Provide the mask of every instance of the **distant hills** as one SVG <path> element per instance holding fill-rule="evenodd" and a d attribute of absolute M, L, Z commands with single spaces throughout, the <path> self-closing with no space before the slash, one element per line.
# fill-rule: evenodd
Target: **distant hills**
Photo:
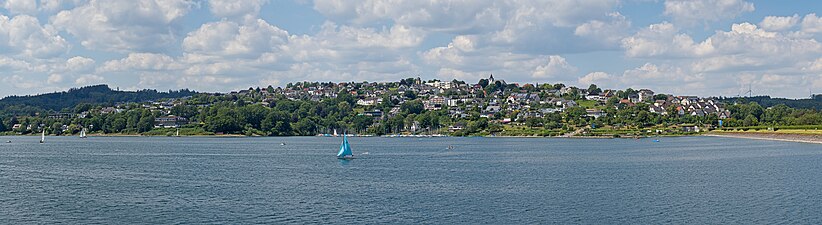
<path fill-rule="evenodd" d="M 812 98 L 804 99 L 794 99 L 776 98 L 772 98 L 769 96 L 738 97 L 732 97 L 720 98 L 721 101 L 728 103 L 733 103 L 738 102 L 742 103 L 751 102 L 755 102 L 762 106 L 766 108 L 777 105 L 782 104 L 792 108 L 803 109 L 811 109 L 822 110 L 822 95 L 816 95 Z"/>
<path fill-rule="evenodd" d="M 113 105 L 117 103 L 130 102 L 140 102 L 157 100 L 165 98 L 178 98 L 190 96 L 198 93 L 185 89 L 177 91 L 161 92 L 149 89 L 137 91 L 121 91 L 113 90 L 107 85 L 95 85 L 78 88 L 74 88 L 67 91 L 29 96 L 10 96 L 0 100 L 0 110 L 8 107 L 21 108 L 37 108 L 47 110 L 59 111 L 68 108 L 72 108 L 79 104 L 85 103 L 99 105 Z"/>

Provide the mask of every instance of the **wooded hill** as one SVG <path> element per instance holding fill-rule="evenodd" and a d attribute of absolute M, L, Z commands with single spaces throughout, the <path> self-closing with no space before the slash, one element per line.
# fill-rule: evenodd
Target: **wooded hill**
<path fill-rule="evenodd" d="M 112 90 L 108 85 L 95 85 L 78 88 L 74 88 L 67 91 L 29 96 L 10 96 L 0 100 L 0 108 L 7 113 L 10 111 L 24 111 L 40 109 L 47 110 L 60 111 L 67 108 L 72 108 L 79 104 L 85 103 L 97 105 L 113 105 L 117 103 L 151 101 L 166 98 L 180 98 L 194 95 L 196 92 L 185 89 L 177 91 L 160 92 L 148 89 L 136 91 L 122 91 Z"/>

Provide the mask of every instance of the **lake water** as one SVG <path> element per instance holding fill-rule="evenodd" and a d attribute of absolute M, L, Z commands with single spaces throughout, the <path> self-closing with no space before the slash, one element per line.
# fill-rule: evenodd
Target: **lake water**
<path fill-rule="evenodd" d="M 304 137 L 258 138 L 91 137 L 84 140 L 74 137 L 49 137 L 46 144 L 36 144 L 40 137 L 0 137 L 0 151 L 0 224 L 23 224 L 63 222 L 75 224 L 157 224 L 340 223 L 363 224 L 525 224 L 529 223 L 642 224 L 769 224 L 781 223 L 822 224 L 822 145 L 709 137 L 662 138 L 657 143 L 650 139 L 444 138 L 349 138 L 357 160 L 341 161 L 333 157 L 339 148 L 340 138 Z"/>

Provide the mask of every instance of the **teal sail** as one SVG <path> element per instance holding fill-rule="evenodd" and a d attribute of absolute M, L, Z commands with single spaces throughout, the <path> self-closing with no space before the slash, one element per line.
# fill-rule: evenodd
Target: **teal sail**
<path fill-rule="evenodd" d="M 344 135 L 344 138 L 339 151 L 337 155 L 338 158 L 352 158 L 353 156 L 350 146 L 348 142 L 347 137 L 348 136 Z"/>

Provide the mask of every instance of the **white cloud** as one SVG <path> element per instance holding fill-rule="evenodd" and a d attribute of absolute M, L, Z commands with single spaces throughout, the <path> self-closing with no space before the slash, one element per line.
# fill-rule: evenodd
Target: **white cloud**
<path fill-rule="evenodd" d="M 5 0 L 5 3 L 3 3 L 3 7 L 13 14 L 24 14 L 33 15 L 37 13 L 37 0 Z"/>
<path fill-rule="evenodd" d="M 10 86 L 21 89 L 38 89 L 42 87 L 42 81 L 35 79 L 30 79 L 33 77 L 24 76 L 17 74 L 6 76 L 2 78 L 3 83 Z"/>
<path fill-rule="evenodd" d="M 66 69 L 69 71 L 88 71 L 94 67 L 95 61 L 94 59 L 78 56 L 74 56 L 76 57 L 69 58 L 66 62 Z"/>
<path fill-rule="evenodd" d="M 802 25 L 801 23 L 803 33 L 804 32 L 811 33 L 822 33 L 822 17 L 818 17 L 815 13 L 811 13 L 811 14 L 806 15 L 802 21 Z"/>
<path fill-rule="evenodd" d="M 63 82 L 64 76 L 60 74 L 50 74 L 47 80 L 48 85 L 49 84 L 57 84 Z"/>
<path fill-rule="evenodd" d="M 183 41 L 183 49 L 187 52 L 208 55 L 230 56 L 253 57 L 259 57 L 262 53 L 274 51 L 287 42 L 288 36 L 287 32 L 269 24 L 263 20 L 256 20 L 256 22 L 246 25 L 242 25 L 229 21 L 223 21 L 204 24 L 197 30 L 188 34 L 188 35 Z"/>
<path fill-rule="evenodd" d="M 666 0 L 665 3 L 664 15 L 672 17 L 674 21 L 683 25 L 694 25 L 701 22 L 706 23 L 735 18 L 743 13 L 755 11 L 754 4 L 743 0 Z"/>
<path fill-rule="evenodd" d="M 208 0 L 209 8 L 212 14 L 218 17 L 225 18 L 238 18 L 244 21 L 255 21 L 263 5 L 267 4 L 270 0 L 245 0 L 241 1 L 233 0 Z"/>
<path fill-rule="evenodd" d="M 626 38 L 622 40 L 622 47 L 626 50 L 625 54 L 630 57 L 657 57 L 661 56 L 672 57 L 695 56 L 708 54 L 714 51 L 712 44 L 709 42 L 697 43 L 688 35 L 679 33 L 679 30 L 673 24 L 666 22 L 657 24 L 653 24 L 648 27 L 641 30 L 634 35 Z"/>
<path fill-rule="evenodd" d="M 814 61 L 805 64 L 807 65 L 803 67 L 802 68 L 803 71 L 818 72 L 822 72 L 822 58 L 819 58 Z"/>
<path fill-rule="evenodd" d="M 768 16 L 763 19 L 759 24 L 762 29 L 770 31 L 781 31 L 790 29 L 798 23 L 800 18 L 798 14 L 794 14 L 793 16 L 782 17 L 776 16 Z"/>
<path fill-rule="evenodd" d="M 591 39 L 595 42 L 600 42 L 607 46 L 618 46 L 623 38 L 627 36 L 631 26 L 631 22 L 629 21 L 622 15 L 617 12 L 609 14 L 611 18 L 609 21 L 593 20 L 576 27 L 574 31 L 575 35 Z"/>
<path fill-rule="evenodd" d="M 41 26 L 37 18 L 27 15 L 19 15 L 10 19 L 6 16 L 0 15 L 0 49 L 6 48 L 10 49 L 14 53 L 20 53 L 27 57 L 42 58 L 51 58 L 65 53 L 70 47 L 67 41 L 62 37 L 58 33 L 52 26 Z"/>
<path fill-rule="evenodd" d="M 607 73 L 603 72 L 592 72 L 578 79 L 577 83 L 584 86 L 584 85 L 597 84 L 603 85 L 604 84 L 609 84 L 613 85 L 613 81 L 614 77 Z"/>
<path fill-rule="evenodd" d="M 362 1 L 316 0 L 314 6 L 319 12 L 333 19 L 346 21 L 361 25 L 393 23 L 397 25 L 420 28 L 427 32 L 444 32 L 461 36 L 477 36 L 490 45 L 508 48 L 516 52 L 552 54 L 598 50 L 604 46 L 613 49 L 615 45 L 612 38 L 610 45 L 604 45 L 597 39 L 592 45 L 590 39 L 584 42 L 576 41 L 575 28 L 586 23 L 592 23 L 580 29 L 580 34 L 591 35 L 603 34 L 594 30 L 601 22 L 603 27 L 621 26 L 618 16 L 612 12 L 619 4 L 619 0 L 592 0 L 588 1 L 560 0 L 492 1 L 469 0 L 453 1 L 423 0 L 419 1 L 366 0 Z"/>
<path fill-rule="evenodd" d="M 76 6 L 86 4 L 89 0 L 39 0 L 40 4 L 40 10 L 49 14 L 76 7 Z"/>
<path fill-rule="evenodd" d="M 7 72 L 10 71 L 31 70 L 31 66 L 28 62 L 0 55 L 0 69 Z"/>
<path fill-rule="evenodd" d="M 97 84 L 101 84 L 105 82 L 105 78 L 101 76 L 92 74 L 88 74 L 86 75 L 82 75 L 78 78 L 75 80 L 75 84 L 81 86 L 93 85 Z"/>
<path fill-rule="evenodd" d="M 572 76 L 577 70 L 577 68 L 572 66 L 567 62 L 565 58 L 557 55 L 552 55 L 548 57 L 548 62 L 549 63 L 537 66 L 532 74 L 532 77 L 541 79 L 562 77 L 563 76 Z"/>
<path fill-rule="evenodd" d="M 104 65 L 97 69 L 97 73 L 118 72 L 143 71 L 166 71 L 181 70 L 185 67 L 178 63 L 171 57 L 163 54 L 145 53 L 130 53 L 127 57 L 117 60 L 111 60 L 104 63 Z"/>
<path fill-rule="evenodd" d="M 116 52 L 127 52 L 138 51 L 161 52 L 177 42 L 179 27 L 175 25 L 180 18 L 186 14 L 194 6 L 194 2 L 187 0 L 158 0 L 124 1 L 91 0 L 86 4 L 72 9 L 60 12 L 51 19 L 54 26 L 71 34 L 79 40 L 81 45 L 89 49 Z"/>
<path fill-rule="evenodd" d="M 452 75 L 458 78 L 463 78 L 473 80 L 488 76 L 491 73 L 496 73 L 503 77 L 520 81 L 576 81 L 577 68 L 567 62 L 565 58 L 558 55 L 537 56 L 504 52 L 497 48 L 491 48 L 487 47 L 479 49 L 465 46 L 474 42 L 474 37 L 457 36 L 446 47 L 436 47 L 418 54 L 427 65 L 438 68 L 436 73 L 441 77 Z"/>

